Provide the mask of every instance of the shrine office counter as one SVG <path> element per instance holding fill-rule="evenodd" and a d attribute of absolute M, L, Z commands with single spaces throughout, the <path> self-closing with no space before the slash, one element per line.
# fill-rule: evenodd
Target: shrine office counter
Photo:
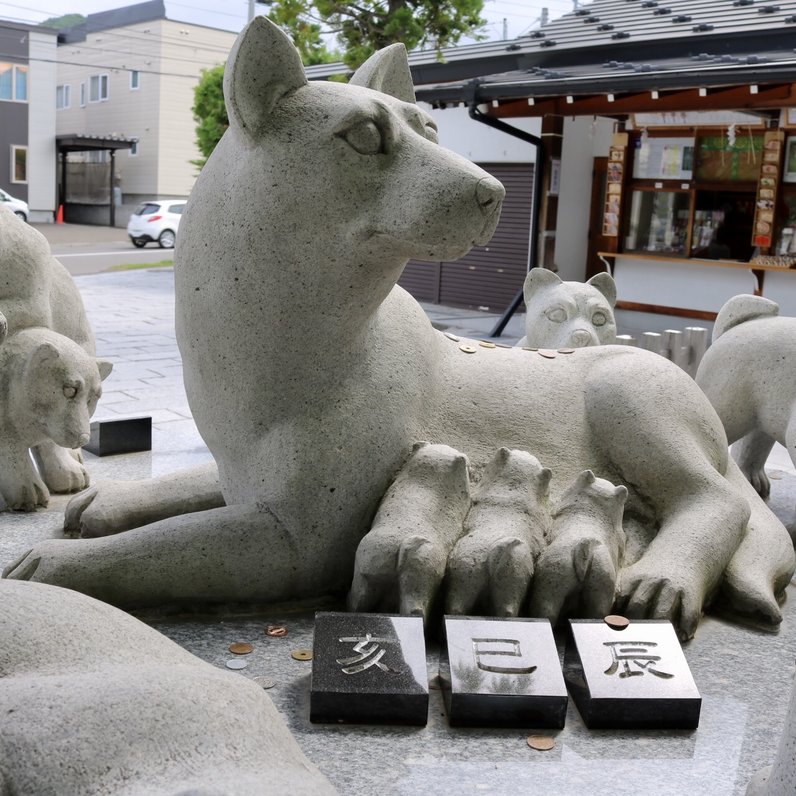
<path fill-rule="evenodd" d="M 716 314 L 728 299 L 738 294 L 758 294 L 777 302 L 780 306 L 780 313 L 785 316 L 796 316 L 796 269 L 773 265 L 761 265 L 733 260 L 672 257 L 660 254 L 599 252 L 598 256 L 608 267 L 616 282 L 618 299 L 617 308 L 637 311 L 670 314 L 704 320 L 714 320 Z"/>

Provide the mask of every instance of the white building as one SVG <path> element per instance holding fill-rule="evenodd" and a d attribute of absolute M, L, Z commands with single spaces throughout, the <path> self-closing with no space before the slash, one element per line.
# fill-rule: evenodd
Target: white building
<path fill-rule="evenodd" d="M 114 147 L 113 141 L 125 142 L 116 157 L 115 173 L 124 198 L 125 212 L 117 213 L 117 224 L 126 220 L 130 207 L 142 198 L 185 198 L 192 188 L 198 168 L 190 162 L 199 158 L 193 114 L 194 92 L 203 70 L 224 63 L 237 34 L 168 19 L 162 0 L 151 1 L 88 16 L 85 24 L 64 30 L 59 36 L 56 97 L 56 128 L 59 139 L 85 139 L 86 151 L 69 153 L 66 205 L 67 220 L 106 223 L 111 190 L 107 172 L 111 152 L 103 144 Z M 99 148 L 91 146 L 94 138 Z"/>

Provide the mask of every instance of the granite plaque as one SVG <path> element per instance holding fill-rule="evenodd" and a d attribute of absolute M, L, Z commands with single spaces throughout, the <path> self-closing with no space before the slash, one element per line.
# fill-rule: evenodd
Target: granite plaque
<path fill-rule="evenodd" d="M 590 728 L 640 728 L 653 729 L 674 728 L 689 729 L 698 727 L 701 704 L 701 699 L 672 624 L 667 620 L 633 620 L 623 629 L 614 629 L 601 620 L 570 620 L 570 634 L 565 655 L 564 678 L 586 726 Z"/>
<path fill-rule="evenodd" d="M 90 423 L 91 434 L 89 442 L 83 448 L 97 456 L 102 456 L 151 450 L 152 433 L 151 428 L 151 417 L 142 417 L 109 421 L 97 421 Z"/>
<path fill-rule="evenodd" d="M 314 646 L 310 707 L 311 722 L 426 725 L 428 716 L 428 677 L 423 622 L 422 618 L 376 614 L 359 614 L 339 612 L 318 612 L 315 617 Z"/>
<path fill-rule="evenodd" d="M 445 639 L 440 664 L 440 679 L 449 720 L 452 726 L 524 727 L 531 728 L 560 728 L 564 726 L 568 699 L 557 650 L 550 623 L 547 619 L 507 619 L 445 616 Z"/>

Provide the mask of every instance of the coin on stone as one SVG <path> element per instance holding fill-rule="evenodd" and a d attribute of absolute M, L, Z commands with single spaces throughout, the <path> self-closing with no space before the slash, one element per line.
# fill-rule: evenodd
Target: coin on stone
<path fill-rule="evenodd" d="M 236 658 L 228 660 L 225 664 L 227 668 L 235 670 L 239 670 L 247 667 L 249 663 L 245 660 Z"/>
<path fill-rule="evenodd" d="M 292 652 L 291 655 L 295 660 L 303 661 L 307 661 L 312 659 L 313 655 L 313 651 L 310 649 L 297 649 Z"/>
<path fill-rule="evenodd" d="M 629 626 L 630 622 L 627 618 L 619 615 L 609 615 L 604 618 L 604 622 L 610 627 L 615 630 L 623 630 Z"/>
<path fill-rule="evenodd" d="M 287 635 L 288 631 L 287 627 L 280 625 L 268 625 L 265 630 L 265 634 L 270 637 L 283 637 Z"/>
<path fill-rule="evenodd" d="M 462 352 L 470 354 L 476 353 L 476 348 L 472 346 L 466 345 L 462 345 L 459 347 Z"/>
<path fill-rule="evenodd" d="M 480 346 L 486 348 L 492 349 L 496 347 L 496 344 L 490 341 L 481 340 L 479 343 Z"/>
<path fill-rule="evenodd" d="M 534 347 L 523 347 L 523 349 L 522 350 L 534 352 L 538 352 L 539 350 L 538 348 Z"/>
<path fill-rule="evenodd" d="M 537 735 L 527 737 L 527 745 L 534 750 L 543 751 L 552 750 L 555 746 L 555 741 L 552 737 Z"/>
<path fill-rule="evenodd" d="M 264 689 L 270 689 L 276 686 L 276 681 L 270 678 L 262 676 L 258 676 L 251 679 Z"/>
<path fill-rule="evenodd" d="M 228 646 L 229 651 L 237 655 L 244 655 L 248 654 L 252 652 L 254 648 L 250 643 L 242 642 L 237 642 L 232 644 Z"/>
<path fill-rule="evenodd" d="M 561 349 L 557 349 L 557 352 L 561 354 L 571 354 L 575 352 L 575 349 L 571 348 L 559 348 Z"/>
<path fill-rule="evenodd" d="M 547 349 L 539 349 L 538 353 L 543 357 L 550 359 L 556 358 L 557 354 L 555 350 Z"/>
<path fill-rule="evenodd" d="M 445 336 L 451 340 L 455 342 L 459 342 L 460 341 L 460 337 L 448 332 L 444 332 Z"/>

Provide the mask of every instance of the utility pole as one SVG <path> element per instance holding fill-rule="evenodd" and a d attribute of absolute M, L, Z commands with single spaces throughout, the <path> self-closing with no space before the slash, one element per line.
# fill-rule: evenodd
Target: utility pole
<path fill-rule="evenodd" d="M 255 10 L 256 0 L 248 0 L 248 22 L 251 22 L 254 18 L 256 13 Z M 577 2 L 577 0 L 574 1 Z"/>
<path fill-rule="evenodd" d="M 508 39 L 508 31 L 507 18 L 504 17 L 502 21 L 502 40 L 505 40 L 504 41 Z"/>

